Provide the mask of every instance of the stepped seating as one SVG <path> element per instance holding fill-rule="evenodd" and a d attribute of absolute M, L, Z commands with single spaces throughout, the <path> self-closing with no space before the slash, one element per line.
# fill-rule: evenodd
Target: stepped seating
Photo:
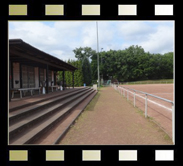
<path fill-rule="evenodd" d="M 57 96 L 66 95 L 64 94 L 74 93 L 72 92 L 77 91 L 84 88 L 74 88 L 76 89 L 62 91 L 61 93 L 58 91 L 53 93 L 55 93 L 53 96 L 52 93 L 50 93 L 45 95 L 41 95 L 33 96 L 34 97 L 30 98 L 31 100 L 27 101 L 29 102 L 22 103 L 21 101 L 23 100 L 21 100 L 18 102 L 15 103 L 17 104 L 9 105 L 9 112 L 11 112 L 25 107 L 30 106 L 30 105 L 39 103 L 41 101 L 46 101 L 50 99 L 55 98 Z M 37 99 L 35 100 L 31 101 L 33 100 L 32 99 Z"/>
<path fill-rule="evenodd" d="M 97 93 L 95 90 L 88 88 L 82 88 L 70 91 L 60 94 L 59 93 L 54 96 L 47 98 L 41 99 L 37 101 L 19 106 L 12 108 L 9 113 L 9 144 L 17 145 L 28 144 L 37 144 L 39 141 L 39 139 L 50 132 L 50 129 L 53 129 L 55 125 L 62 125 L 63 122 L 64 127 L 68 129 L 69 127 L 79 115 L 81 112 L 96 94 Z M 64 132 L 60 131 L 59 138 L 56 136 L 53 141 L 48 144 L 54 144 L 58 142 L 66 130 Z M 83 105 L 80 110 L 74 111 L 79 105 Z M 71 114 L 73 118 L 68 118 Z M 66 119 L 67 123 L 65 127 L 65 121 Z M 70 122 L 68 122 L 68 119 L 70 119 Z"/>

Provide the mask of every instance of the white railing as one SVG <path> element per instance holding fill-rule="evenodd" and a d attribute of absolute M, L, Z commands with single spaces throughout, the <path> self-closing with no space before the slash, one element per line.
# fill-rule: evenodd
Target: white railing
<path fill-rule="evenodd" d="M 172 112 L 172 142 L 175 143 L 175 117 L 174 102 L 170 100 L 154 95 L 148 93 L 133 89 L 121 86 L 118 85 L 120 84 L 111 84 L 112 87 L 116 90 L 122 95 L 127 98 L 128 101 L 129 99 L 129 93 L 131 93 L 133 97 L 133 104 L 135 108 L 136 106 L 136 97 L 140 97 L 140 98 L 144 99 L 145 103 L 145 118 L 149 117 L 148 116 L 148 102 L 150 102 L 163 108 L 167 110 Z M 148 96 L 150 96 L 154 98 L 156 98 L 169 103 L 171 104 L 171 108 L 168 107 L 164 105 L 149 99 L 148 100 Z M 144 97 L 136 93 L 144 94 L 146 96 Z"/>
<path fill-rule="evenodd" d="M 154 80 L 150 81 L 139 81 L 125 82 L 119 82 L 120 85 L 126 85 L 131 84 L 129 85 L 135 84 L 133 85 L 138 84 L 166 84 L 173 83 L 173 81 L 172 80 L 162 81 L 164 80 L 160 81 L 162 80 L 158 81 L 152 81 Z"/>

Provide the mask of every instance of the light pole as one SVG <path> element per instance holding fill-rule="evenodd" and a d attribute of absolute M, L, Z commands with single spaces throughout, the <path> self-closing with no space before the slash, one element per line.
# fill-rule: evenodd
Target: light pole
<path fill-rule="evenodd" d="M 103 73 L 101 71 L 101 86 L 103 83 Z M 102 54 L 101 56 L 101 66 L 102 64 Z M 104 48 L 101 48 L 101 53 L 103 49 Z"/>
<path fill-rule="evenodd" d="M 98 35 L 98 22 L 96 22 L 97 36 L 97 59 L 98 73 L 98 87 L 100 87 L 100 79 L 99 66 L 99 48 Z"/>

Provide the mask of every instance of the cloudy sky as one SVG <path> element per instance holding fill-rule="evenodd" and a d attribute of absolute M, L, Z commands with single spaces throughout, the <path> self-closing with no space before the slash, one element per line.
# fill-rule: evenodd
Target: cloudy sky
<path fill-rule="evenodd" d="M 25 42 L 45 52 L 50 54 L 63 60 L 75 59 L 75 56 L 73 52 L 73 49 L 86 46 L 90 47 L 95 50 L 97 50 L 97 40 L 96 21 L 9 21 L 9 39 L 21 39 Z M 174 49 L 174 21 L 98 21 L 99 48 L 99 52 L 103 47 L 103 51 L 114 50 L 122 50 L 132 45 L 142 46 L 146 52 L 155 53 L 161 53 L 161 54 L 175 50 Z"/>

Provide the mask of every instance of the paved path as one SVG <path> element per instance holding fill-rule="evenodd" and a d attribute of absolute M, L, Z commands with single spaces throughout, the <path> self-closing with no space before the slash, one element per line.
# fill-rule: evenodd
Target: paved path
<path fill-rule="evenodd" d="M 136 108 L 131 104 L 116 91 L 111 87 L 102 88 L 78 119 L 60 143 L 64 145 L 167 145 L 167 144 L 171 145 L 172 143 L 169 137 L 155 124 L 148 119 L 145 119 L 144 115 Z"/>

